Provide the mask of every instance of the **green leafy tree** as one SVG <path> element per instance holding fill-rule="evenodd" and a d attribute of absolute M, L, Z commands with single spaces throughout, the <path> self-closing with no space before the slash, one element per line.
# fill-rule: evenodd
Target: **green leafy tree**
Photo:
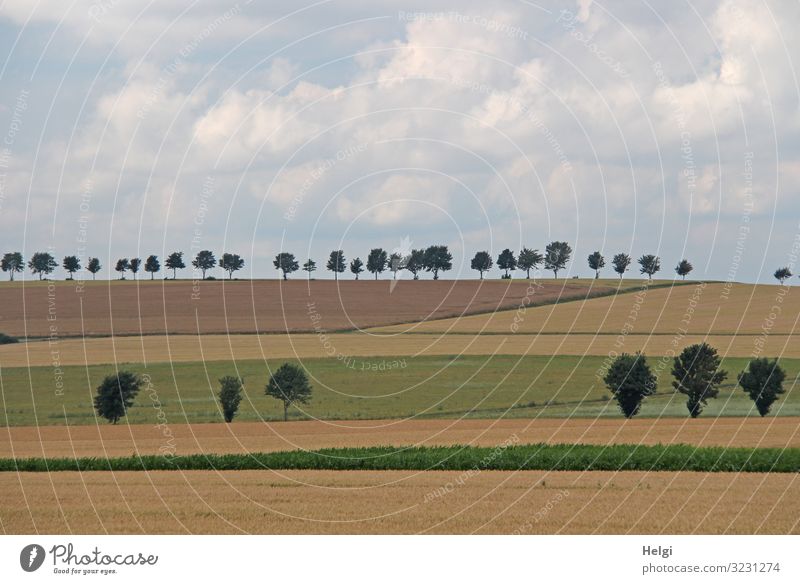
<path fill-rule="evenodd" d="M 51 254 L 46 252 L 36 252 L 28 262 L 28 266 L 31 270 L 33 274 L 38 274 L 40 281 L 44 275 L 48 275 L 53 272 L 57 265 L 57 263 Z"/>
<path fill-rule="evenodd" d="M 783 385 L 786 375 L 785 371 L 778 365 L 777 359 L 771 361 L 766 358 L 756 358 L 749 362 L 748 369 L 738 375 L 738 383 L 754 402 L 759 413 L 762 417 L 768 414 L 772 405 L 784 391 Z"/>
<path fill-rule="evenodd" d="M 219 265 L 224 271 L 228 273 L 229 280 L 232 279 L 232 274 L 236 271 L 242 269 L 245 263 L 244 259 L 237 254 L 223 253 L 223 254 L 219 261 Z"/>
<path fill-rule="evenodd" d="M 517 260 L 510 249 L 506 248 L 498 255 L 497 264 L 498 268 L 505 271 L 504 278 L 509 280 L 510 276 L 509 271 L 514 271 L 517 266 Z"/>
<path fill-rule="evenodd" d="M 326 266 L 328 270 L 333 272 L 336 280 L 338 280 L 338 275 L 346 270 L 346 259 L 342 250 L 335 250 L 330 252 L 329 258 Z"/>
<path fill-rule="evenodd" d="M 786 280 L 792 277 L 792 273 L 789 267 L 783 267 L 775 270 L 774 277 L 779 281 L 782 286 Z"/>
<path fill-rule="evenodd" d="M 471 261 L 471 269 L 479 271 L 481 281 L 485 272 L 489 271 L 492 268 L 493 262 L 491 255 L 486 251 L 478 251 Z"/>
<path fill-rule="evenodd" d="M 396 279 L 397 273 L 401 270 L 405 268 L 405 261 L 402 255 L 397 252 L 393 252 L 389 257 L 388 262 L 388 266 L 389 270 L 393 273 L 393 279 Z"/>
<path fill-rule="evenodd" d="M 643 401 L 646 397 L 656 393 L 657 378 L 652 372 L 643 354 L 639 353 L 632 355 L 624 353 L 614 360 L 604 378 L 604 382 L 613 395 L 620 409 L 626 418 L 631 418 L 639 412 Z"/>
<path fill-rule="evenodd" d="M 184 269 L 186 266 L 183 259 L 183 252 L 176 252 L 171 253 L 167 258 L 165 262 L 166 269 L 171 269 L 173 272 L 173 279 L 176 279 L 176 269 Z"/>
<path fill-rule="evenodd" d="M 80 259 L 76 256 L 65 256 L 62 261 L 62 265 L 64 269 L 70 276 L 66 279 L 73 280 L 74 278 L 74 273 L 81 269 Z"/>
<path fill-rule="evenodd" d="M 86 269 L 92 274 L 94 281 L 96 278 L 96 274 L 100 271 L 102 267 L 100 262 L 98 258 L 94 257 L 89 259 Z"/>
<path fill-rule="evenodd" d="M 265 391 L 266 395 L 282 401 L 284 406 L 284 421 L 288 420 L 288 408 L 295 404 L 307 404 L 311 398 L 312 389 L 307 376 L 302 368 L 292 363 L 284 363 L 274 373 L 267 384 Z"/>
<path fill-rule="evenodd" d="M 12 252 L 8 253 L 5 253 L 0 263 L 0 267 L 2 271 L 10 273 L 10 280 L 13 281 L 15 273 L 23 272 L 24 268 L 24 260 L 22 254 L 19 252 Z"/>
<path fill-rule="evenodd" d="M 308 278 L 310 281 L 312 272 L 316 270 L 316 264 L 313 260 L 309 258 L 303 265 L 302 269 L 308 273 Z"/>
<path fill-rule="evenodd" d="M 150 255 L 146 259 L 144 267 L 145 272 L 150 273 L 152 281 L 154 279 L 154 275 L 160 271 L 161 267 L 160 262 L 157 255 Z"/>
<path fill-rule="evenodd" d="M 649 280 L 652 280 L 652 276 L 661 269 L 660 258 L 651 254 L 643 254 L 638 260 L 640 267 L 640 273 L 647 275 Z"/>
<path fill-rule="evenodd" d="M 282 271 L 283 279 L 287 281 L 287 275 L 296 271 L 299 269 L 299 265 L 292 253 L 286 252 L 281 252 L 275 256 L 273 263 L 276 269 Z"/>
<path fill-rule="evenodd" d="M 113 424 L 117 424 L 118 420 L 126 415 L 127 411 L 133 404 L 135 398 L 139 391 L 142 381 L 136 374 L 126 371 L 121 371 L 117 374 L 105 377 L 103 381 L 97 389 L 97 394 L 94 399 L 94 406 L 98 415 L 108 420 Z"/>
<path fill-rule="evenodd" d="M 676 274 L 680 276 L 685 280 L 686 275 L 687 275 L 693 270 L 693 266 L 688 260 L 684 259 L 678 263 L 675 269 Z"/>
<path fill-rule="evenodd" d="M 572 249 L 567 242 L 555 241 L 548 244 L 545 249 L 544 265 L 545 269 L 555 272 L 553 277 L 557 278 L 558 271 L 565 268 L 571 257 Z"/>
<path fill-rule="evenodd" d="M 201 272 L 202 276 L 202 280 L 205 280 L 207 271 L 216 267 L 217 261 L 212 251 L 208 250 L 202 250 L 197 253 L 195 258 L 192 262 L 192 266 Z"/>
<path fill-rule="evenodd" d="M 443 245 L 432 245 L 425 250 L 423 262 L 425 270 L 433 273 L 433 279 L 438 281 L 439 272 L 449 271 L 452 267 L 452 256 L 449 251 L 447 246 Z"/>
<path fill-rule="evenodd" d="M 412 273 L 414 281 L 419 279 L 419 274 L 425 267 L 425 250 L 421 249 L 414 249 L 405 259 L 404 269 L 405 269 Z"/>
<path fill-rule="evenodd" d="M 388 255 L 386 251 L 380 248 L 373 248 L 370 252 L 367 259 L 366 267 L 369 272 L 374 274 L 376 280 L 378 279 L 378 275 L 384 271 L 385 271 L 388 261 Z"/>
<path fill-rule="evenodd" d="M 672 372 L 674 379 L 672 385 L 679 392 L 687 395 L 687 407 L 692 418 L 696 418 L 702 411 L 708 399 L 717 397 L 719 390 L 719 386 L 727 377 L 727 372 L 720 369 L 721 360 L 716 350 L 705 342 L 686 347 L 679 356 L 675 357 Z"/>
<path fill-rule="evenodd" d="M 136 279 L 136 275 L 141 268 L 142 262 L 140 258 L 131 258 L 129 264 L 129 269 L 133 275 L 134 280 Z"/>
<path fill-rule="evenodd" d="M 519 268 L 526 271 L 526 275 L 527 279 L 530 279 L 530 270 L 538 267 L 544 260 L 543 255 L 536 250 L 534 250 L 525 247 L 520 251 L 517 264 Z"/>
<path fill-rule="evenodd" d="M 612 261 L 612 265 L 614 269 L 614 271 L 618 273 L 620 280 L 623 276 L 628 269 L 632 261 L 630 256 L 624 253 L 620 253 L 615 255 Z"/>
<path fill-rule="evenodd" d="M 219 402 L 222 409 L 225 422 L 230 424 L 237 413 L 242 397 L 243 384 L 240 378 L 232 376 L 225 376 L 219 379 L 220 389 L 218 396 Z"/>
<path fill-rule="evenodd" d="M 355 275 L 355 279 L 358 280 L 359 278 L 359 274 L 364 271 L 363 262 L 357 257 L 351 261 L 350 266 L 350 271 Z"/>
<path fill-rule="evenodd" d="M 605 265 L 605 259 L 599 251 L 596 251 L 588 256 L 588 264 L 590 268 L 596 272 L 595 279 L 599 279 L 599 272 Z"/>
<path fill-rule="evenodd" d="M 121 275 L 120 279 L 123 280 L 125 279 L 125 273 L 130 267 L 130 261 L 126 258 L 122 258 L 117 261 L 115 268 L 115 271 L 119 272 Z"/>

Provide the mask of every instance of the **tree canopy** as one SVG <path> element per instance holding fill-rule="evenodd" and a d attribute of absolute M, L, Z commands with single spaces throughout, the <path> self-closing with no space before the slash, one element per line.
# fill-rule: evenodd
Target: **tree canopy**
<path fill-rule="evenodd" d="M 647 275 L 649 280 L 652 280 L 652 276 L 661 269 L 660 258 L 652 254 L 643 254 L 638 260 L 640 267 L 640 273 Z"/>
<path fill-rule="evenodd" d="M 203 280 L 205 280 L 207 271 L 216 267 L 217 261 L 212 251 L 208 250 L 202 250 L 197 253 L 196 258 L 192 261 L 192 265 L 195 269 L 200 270 Z"/>
<path fill-rule="evenodd" d="M 287 252 L 281 252 L 276 255 L 273 261 L 274 267 L 282 272 L 283 278 L 286 281 L 288 274 L 295 272 L 299 269 L 299 264 L 295 258 L 294 254 Z"/>
<path fill-rule="evenodd" d="M 94 399 L 94 406 L 98 415 L 106 419 L 113 424 L 117 424 L 118 420 L 126 415 L 127 411 L 133 404 L 135 398 L 139 391 L 142 381 L 136 374 L 126 371 L 121 371 L 117 374 L 113 374 L 106 377 L 97 389 L 97 393 Z"/>
<path fill-rule="evenodd" d="M 542 264 L 545 257 L 535 249 L 531 249 L 524 247 L 519 254 L 517 263 L 519 268 L 526 271 L 526 275 L 527 279 L 530 279 L 530 270 L 535 268 Z"/>
<path fill-rule="evenodd" d="M 449 251 L 447 246 L 443 245 L 432 245 L 427 248 L 424 253 L 423 264 L 425 270 L 433 273 L 433 279 L 438 281 L 439 271 L 447 271 L 452 269 L 452 256 Z"/>
<path fill-rule="evenodd" d="M 623 276 L 628 269 L 632 261 L 631 257 L 627 254 L 623 253 L 618 253 L 613 257 L 612 261 L 612 265 L 616 274 L 617 272 L 621 280 Z"/>
<path fill-rule="evenodd" d="M 486 251 L 478 251 L 471 261 L 471 269 L 478 271 L 480 274 L 480 278 L 483 279 L 484 273 L 492 268 L 493 262 L 491 255 Z"/>
<path fill-rule="evenodd" d="M 571 257 L 572 249 L 567 242 L 557 241 L 553 241 L 546 246 L 544 255 L 545 269 L 553 271 L 555 279 L 559 271 L 565 268 Z"/>
<path fill-rule="evenodd" d="M 369 272 L 374 274 L 376 280 L 378 279 L 378 275 L 385 270 L 388 262 L 388 255 L 386 251 L 380 248 L 375 248 L 370 251 L 367 260 L 366 267 Z"/>
<path fill-rule="evenodd" d="M 306 404 L 310 401 L 312 393 L 312 389 L 305 371 L 300 367 L 292 363 L 284 363 L 273 373 L 268 382 L 265 389 L 265 394 L 283 402 L 284 410 L 284 421 L 288 420 L 288 409 L 291 405 L 298 404 Z"/>
<path fill-rule="evenodd" d="M 595 271 L 595 279 L 599 279 L 599 272 L 605 265 L 605 260 L 600 251 L 596 251 L 588 256 L 588 264 L 590 268 Z"/>
<path fill-rule="evenodd" d="M 336 279 L 338 280 L 338 274 L 344 272 L 346 268 L 346 259 L 342 250 L 335 250 L 330 252 L 330 255 L 326 266 L 327 270 L 332 271 Z"/>
<path fill-rule="evenodd" d="M 727 372 L 720 369 L 721 360 L 716 350 L 705 342 L 686 347 L 679 356 L 675 357 L 672 372 L 675 380 L 671 383 L 675 389 L 687 396 L 687 407 L 692 418 L 696 418 L 702 411 L 708 399 L 717 397 L 719 390 L 719 386 L 727 377 Z"/>

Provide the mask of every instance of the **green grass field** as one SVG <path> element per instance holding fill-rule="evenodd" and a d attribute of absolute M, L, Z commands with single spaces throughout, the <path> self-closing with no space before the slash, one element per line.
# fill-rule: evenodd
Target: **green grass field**
<path fill-rule="evenodd" d="M 355 359 L 349 366 L 335 359 L 303 360 L 315 386 L 312 402 L 301 411 L 290 409 L 291 418 L 358 419 L 421 417 L 618 417 L 620 413 L 596 374 L 605 361 L 601 357 L 481 356 L 406 358 L 400 361 L 385 359 Z M 150 384 L 145 384 L 127 418 L 130 423 L 145 424 L 223 421 L 216 400 L 219 377 L 230 374 L 244 376 L 246 394 L 236 420 L 274 420 L 282 418 L 281 404 L 263 394 L 269 370 L 262 361 L 220 362 L 131 365 L 121 367 L 150 377 Z M 52 367 L 7 368 L 0 371 L 0 396 L 4 413 L 0 425 L 64 425 L 94 424 L 95 418 L 92 401 L 96 388 L 104 376 L 114 371 L 113 365 L 84 367 L 65 367 L 60 375 Z M 730 375 L 718 398 L 711 401 L 702 416 L 733 416 L 756 415 L 747 396 L 733 385 L 735 374 L 745 366 L 747 359 L 725 359 L 724 366 Z M 646 399 L 640 417 L 686 416 L 685 396 L 672 392 L 670 364 L 651 357 L 650 366 L 660 371 L 658 395 Z M 800 415 L 800 393 L 789 391 L 800 372 L 800 360 L 782 360 L 787 373 L 787 392 L 773 408 L 773 415 Z M 269 362 L 273 371 L 282 361 Z"/>

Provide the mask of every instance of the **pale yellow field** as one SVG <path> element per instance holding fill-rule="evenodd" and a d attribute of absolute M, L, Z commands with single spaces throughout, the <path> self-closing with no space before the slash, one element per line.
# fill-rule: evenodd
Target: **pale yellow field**
<path fill-rule="evenodd" d="M 673 335 L 682 332 L 695 335 L 716 334 L 760 334 L 766 329 L 769 334 L 794 334 L 800 332 L 800 288 L 765 285 L 735 284 L 699 284 L 641 291 L 575 302 L 439 320 L 431 320 L 421 323 L 377 328 L 373 331 L 395 332 L 408 331 L 414 332 L 505 333 L 593 333 L 602 332 L 616 335 L 624 331 L 642 335 L 657 334 Z"/>
<path fill-rule="evenodd" d="M 800 534 L 800 481 L 796 475 L 772 474 L 601 472 L 482 472 L 466 478 L 459 472 L 272 471 L 178 472 L 0 473 L 0 524 L 4 533 L 360 533 L 550 533 Z"/>

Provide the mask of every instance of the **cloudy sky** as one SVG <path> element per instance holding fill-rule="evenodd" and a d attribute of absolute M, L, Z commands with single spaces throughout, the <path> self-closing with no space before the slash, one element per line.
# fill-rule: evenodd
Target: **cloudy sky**
<path fill-rule="evenodd" d="M 329 250 L 341 247 L 349 259 L 370 249 L 449 244 L 457 262 L 449 276 L 471 277 L 468 258 L 477 250 L 540 248 L 553 239 L 570 241 L 576 253 L 569 275 L 589 275 L 585 257 L 592 251 L 659 254 L 667 275 L 683 256 L 694 263 L 696 277 L 768 282 L 775 267 L 793 263 L 800 248 L 800 91 L 798 82 L 800 3 L 793 1 L 624 2 L 436 1 L 413 3 L 374 0 L 227 2 L 7 0 L 0 4 L 0 239 L 3 251 L 55 248 L 55 255 L 99 256 L 107 267 L 115 258 L 207 249 L 239 253 L 247 258 L 247 275 L 275 277 L 270 258 L 283 249 L 322 263 Z"/>

